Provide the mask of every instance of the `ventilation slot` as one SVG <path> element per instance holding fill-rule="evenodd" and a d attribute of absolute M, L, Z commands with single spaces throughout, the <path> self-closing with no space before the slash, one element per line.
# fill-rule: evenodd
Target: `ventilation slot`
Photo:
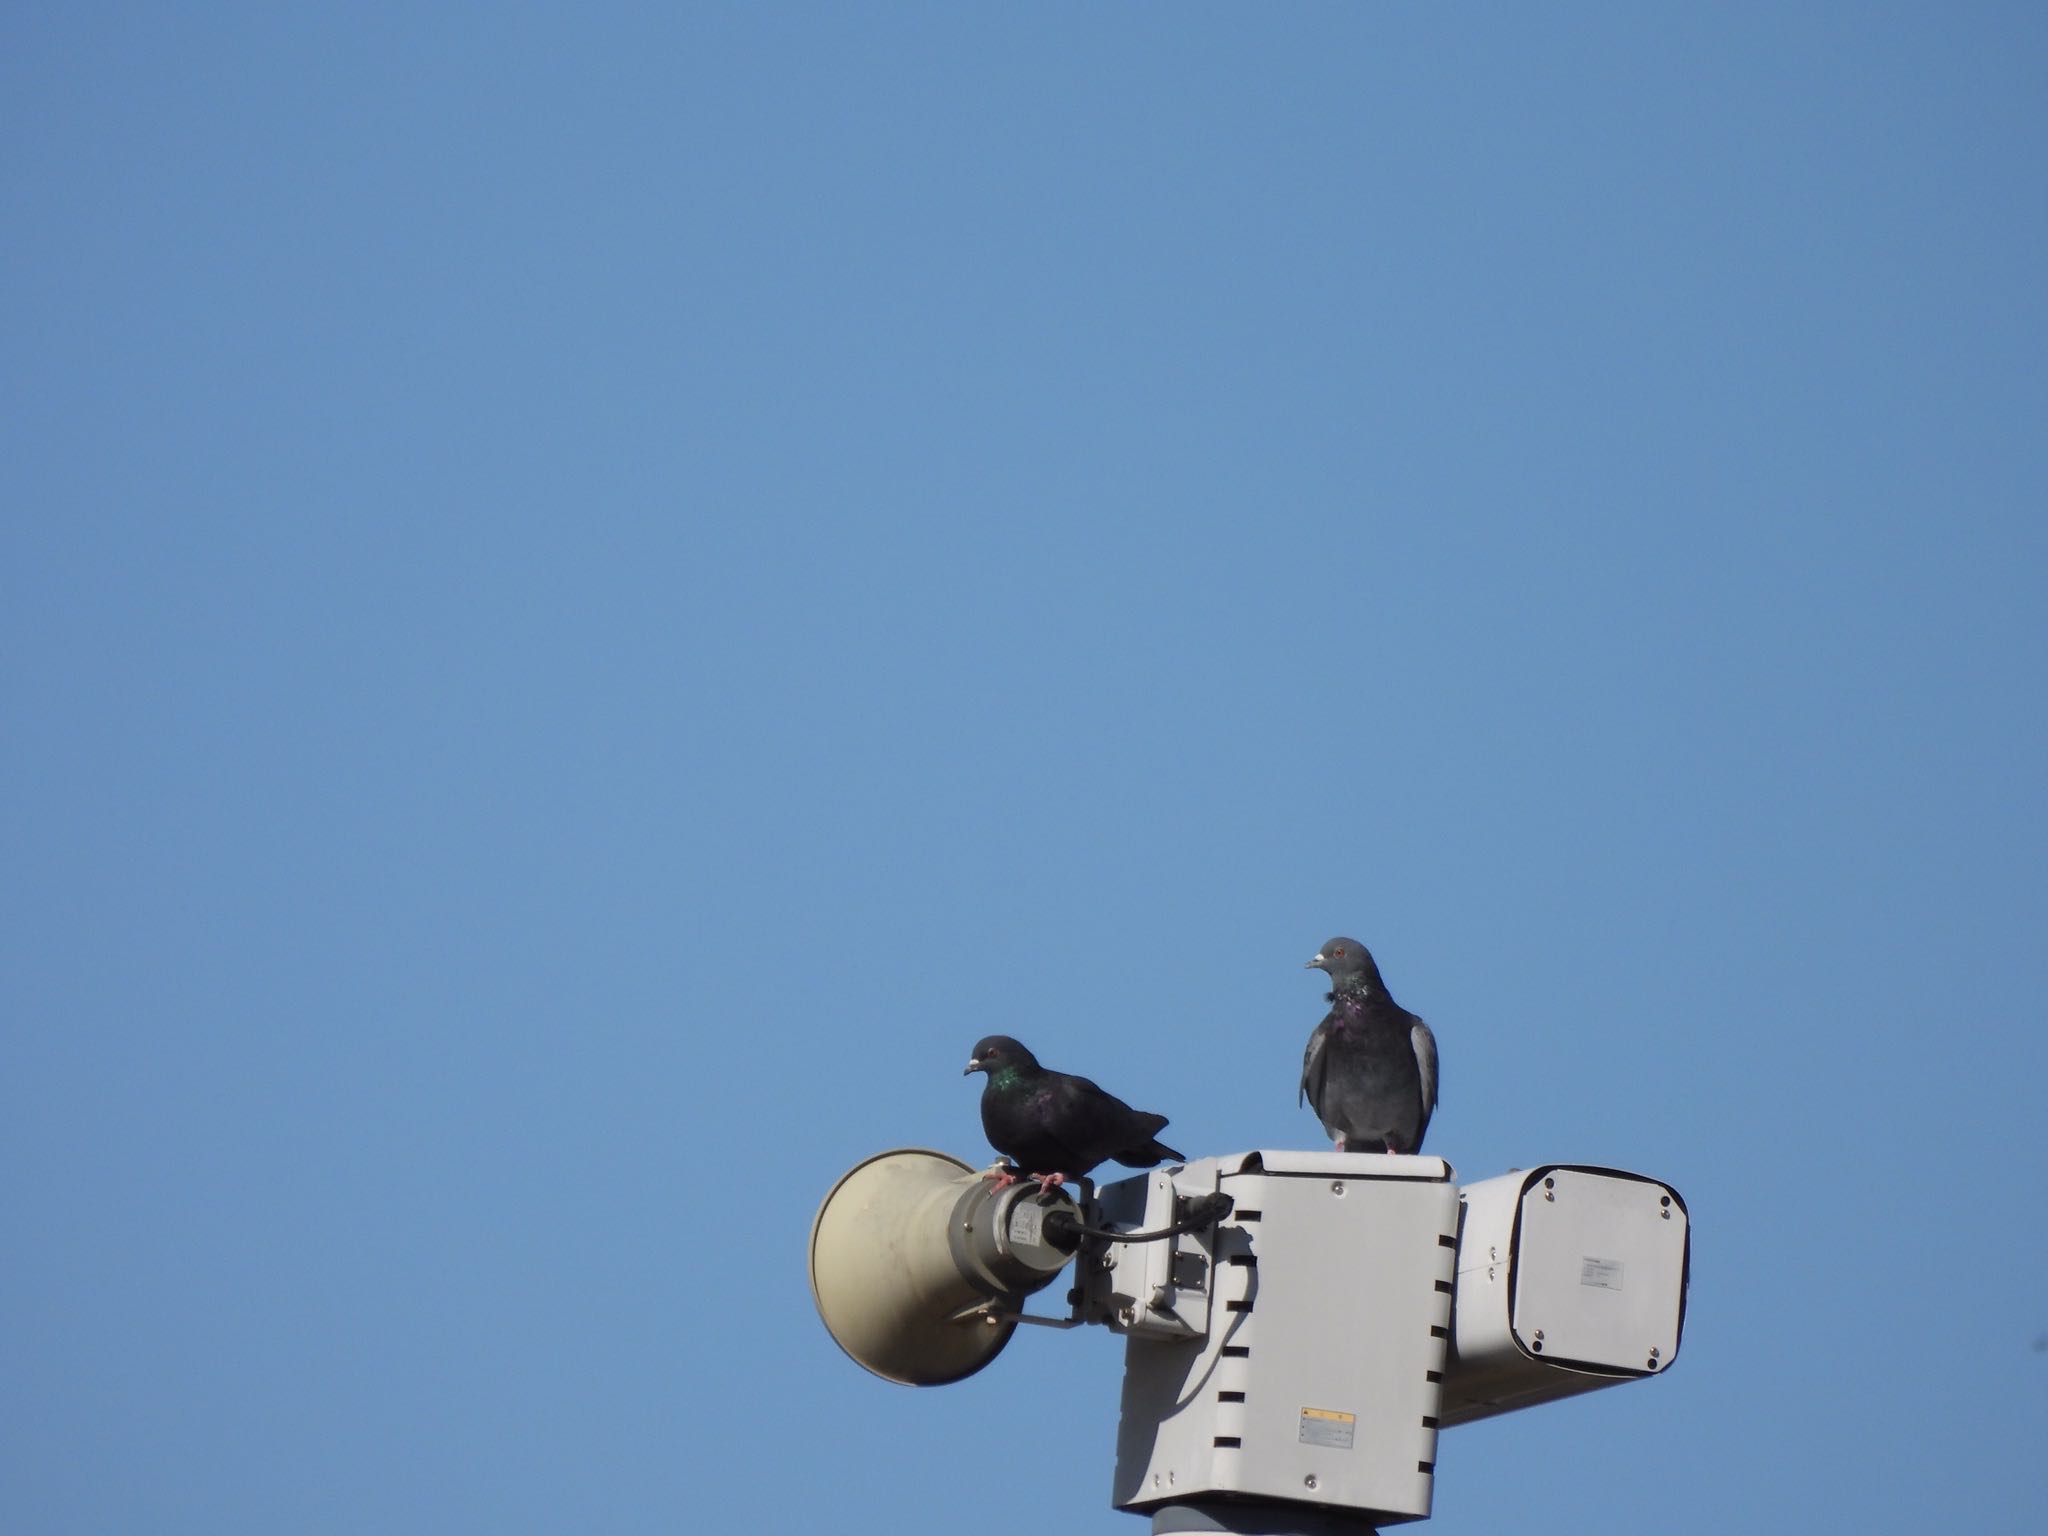
<path fill-rule="evenodd" d="M 1223 1390 L 1218 1392 L 1218 1401 L 1225 1403 L 1243 1403 L 1246 1399 L 1246 1394 L 1242 1391 Z"/>
<path fill-rule="evenodd" d="M 1251 1351 L 1248 1345 L 1224 1345 L 1221 1351 L 1222 1356 L 1228 1358 L 1249 1358 Z"/>
<path fill-rule="evenodd" d="M 1242 1444 L 1242 1438 L 1238 1436 L 1216 1436 L 1213 1443 L 1216 1448 L 1240 1448 Z"/>

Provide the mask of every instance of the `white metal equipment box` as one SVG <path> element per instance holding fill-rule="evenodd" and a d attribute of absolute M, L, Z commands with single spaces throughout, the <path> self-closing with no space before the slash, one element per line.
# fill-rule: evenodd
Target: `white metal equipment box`
<path fill-rule="evenodd" d="M 1223 1191 L 1236 1202 L 1230 1215 L 1203 1238 L 1213 1265 L 1172 1243 L 1130 1245 L 1083 1286 L 1128 1336 L 1113 1503 L 1132 1512 L 1245 1500 L 1315 1506 L 1390 1523 L 1429 1515 L 1455 1275 L 1459 1201 L 1450 1166 L 1437 1157 L 1269 1150 L 1194 1161 L 1178 1172 L 1122 1181 L 1101 1191 L 1101 1208 L 1128 1231 L 1168 1225 L 1174 1198 Z"/>
<path fill-rule="evenodd" d="M 1547 1165 L 1467 1185 L 1463 1190 L 1456 1279 L 1453 1356 L 1440 1422 L 1453 1425 L 1666 1370 L 1676 1356 L 1682 1331 L 1689 1263 L 1689 1220 L 1684 1203 L 1668 1185 L 1637 1175 L 1593 1166 Z"/>

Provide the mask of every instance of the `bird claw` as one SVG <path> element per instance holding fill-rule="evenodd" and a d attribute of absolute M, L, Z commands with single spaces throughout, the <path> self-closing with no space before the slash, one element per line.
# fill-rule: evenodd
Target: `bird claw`
<path fill-rule="evenodd" d="M 982 1178 L 992 1182 L 992 1193 L 1000 1193 L 1011 1185 L 1019 1181 L 1019 1173 L 1006 1165 L 998 1164 L 983 1172 Z"/>
<path fill-rule="evenodd" d="M 1382 1139 L 1380 1145 L 1373 1147 L 1362 1147 L 1356 1150 L 1370 1150 L 1376 1152 L 1383 1152 L 1390 1155 L 1399 1155 L 1392 1137 Z M 1342 1134 L 1334 1137 L 1334 1148 L 1339 1154 L 1353 1149 L 1348 1144 L 1348 1138 Z"/>
<path fill-rule="evenodd" d="M 1049 1194 L 1064 1185 L 1067 1176 L 1062 1172 L 1032 1175 L 1039 1186 L 1040 1194 Z"/>

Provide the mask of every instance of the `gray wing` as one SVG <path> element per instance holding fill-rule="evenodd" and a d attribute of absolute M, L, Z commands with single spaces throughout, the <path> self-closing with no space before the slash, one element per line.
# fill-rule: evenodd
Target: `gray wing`
<path fill-rule="evenodd" d="M 1325 1058 L 1329 1027 L 1327 1019 L 1312 1033 L 1305 1052 L 1297 1104 L 1305 1100 L 1312 1105 L 1319 1105 L 1326 1068 Z"/>
<path fill-rule="evenodd" d="M 1420 1146 L 1423 1134 L 1437 1104 L 1438 1082 L 1438 1057 L 1437 1046 L 1432 1032 L 1424 1021 L 1416 1017 L 1411 1030 L 1411 1040 L 1418 1064 L 1421 1095 L 1421 1117 L 1416 1134 L 1416 1146 Z"/>

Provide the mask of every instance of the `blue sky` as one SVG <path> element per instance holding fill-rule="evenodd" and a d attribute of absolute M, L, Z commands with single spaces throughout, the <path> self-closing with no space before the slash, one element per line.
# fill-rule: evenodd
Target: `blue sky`
<path fill-rule="evenodd" d="M 1332 932 L 1357 933 L 1443 1044 L 1443 1102 L 1429 1144 L 1472 1179 L 1546 1159 L 1623 1165 L 1679 1187 L 1696 1223 L 1689 1333 L 1671 1376 L 1449 1433 L 1440 1447 L 1436 1530 L 2038 1529 L 2048 1510 L 2048 1139 L 2041 1128 L 2048 422 L 2048 24 L 2033 6 L 1427 7 L 245 7 L 16 7 L 0 27 L 0 490 L 0 792 L 1 1527 L 21 1533 L 799 1530 L 1143 1531 L 1108 1507 L 1120 1345 L 1105 1333 L 1027 1334 L 971 1382 L 921 1393 L 866 1378 L 818 1325 L 803 1272 L 809 1219 L 845 1166 L 895 1144 L 984 1156 L 966 1047 L 998 1030 L 1172 1118 L 1172 1143 L 1198 1155 L 1319 1141 L 1293 1087 L 1321 992 L 1300 962 Z"/>

